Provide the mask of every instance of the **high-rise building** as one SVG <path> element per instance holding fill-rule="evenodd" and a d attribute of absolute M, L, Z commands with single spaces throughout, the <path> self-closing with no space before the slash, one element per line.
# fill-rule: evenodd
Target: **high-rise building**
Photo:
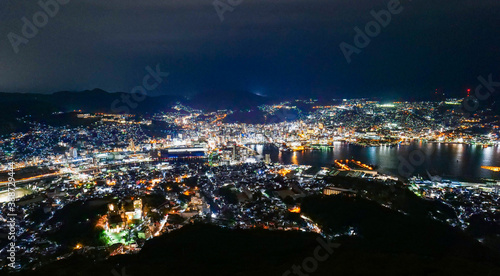
<path fill-rule="evenodd" d="M 265 154 L 265 162 L 266 164 L 270 164 L 271 162 L 270 154 Z"/>
<path fill-rule="evenodd" d="M 136 147 L 134 142 L 133 139 L 130 139 L 129 146 L 128 150 L 130 151 L 134 151 L 134 152 L 136 151 Z"/>
<path fill-rule="evenodd" d="M 72 158 L 76 158 L 78 157 L 78 153 L 76 148 L 72 147 L 73 148 L 70 148 L 69 156 Z"/>
<path fill-rule="evenodd" d="M 142 203 L 142 199 L 137 199 L 133 201 L 134 209 L 134 219 L 142 219 L 142 209 L 143 205 Z"/>

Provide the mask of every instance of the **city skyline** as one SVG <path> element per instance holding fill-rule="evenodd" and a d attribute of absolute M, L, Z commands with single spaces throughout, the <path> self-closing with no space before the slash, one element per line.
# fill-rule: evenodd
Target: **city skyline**
<path fill-rule="evenodd" d="M 33 1 L 1 0 L 0 5 L 0 125 L 0 276 L 92 275 L 97 276 L 215 275 L 219 276 L 410 275 L 500 275 L 500 28 L 500 0 L 272 0 L 37 0 Z"/>

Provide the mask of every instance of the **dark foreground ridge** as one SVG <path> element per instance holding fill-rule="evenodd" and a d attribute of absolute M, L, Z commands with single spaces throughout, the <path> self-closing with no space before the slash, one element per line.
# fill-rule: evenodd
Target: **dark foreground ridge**
<path fill-rule="evenodd" d="M 381 206 L 373 201 L 357 198 L 315 196 L 303 200 L 303 213 L 317 221 L 325 232 L 339 233 L 352 228 L 357 234 L 340 236 L 335 242 L 341 245 L 331 254 L 326 254 L 326 249 L 320 249 L 320 255 L 327 255 L 326 260 L 318 262 L 317 266 L 313 272 L 307 274 L 301 267 L 300 274 L 293 273 L 293 266 L 303 266 L 305 259 L 314 256 L 315 249 L 322 246 L 316 234 L 290 231 L 244 230 L 231 230 L 207 224 L 194 224 L 147 242 L 141 252 L 136 255 L 123 255 L 96 262 L 76 254 L 67 259 L 56 262 L 31 272 L 25 272 L 15 275 L 70 275 L 75 276 L 86 275 L 231 275 L 415 275 L 500 275 L 500 260 L 497 255 L 466 234 L 431 219 L 419 216 L 405 215 Z"/>

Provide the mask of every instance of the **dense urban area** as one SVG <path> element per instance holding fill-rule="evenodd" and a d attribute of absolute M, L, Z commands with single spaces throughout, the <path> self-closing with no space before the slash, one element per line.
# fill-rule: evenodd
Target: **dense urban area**
<path fill-rule="evenodd" d="M 460 99 L 423 102 L 384 102 L 367 99 L 334 100 L 330 105 L 321 105 L 315 100 L 298 100 L 258 106 L 251 110 L 231 110 L 203 111 L 178 102 L 167 111 L 146 115 L 89 113 L 82 111 L 53 113 L 55 124 L 29 116 L 23 116 L 15 119 L 30 126 L 29 131 L 2 135 L 0 142 L 0 192 L 1 250 L 3 270 L 9 269 L 8 253 L 9 213 L 15 213 L 16 261 L 15 270 L 33 269 L 77 255 L 91 256 L 97 260 L 117 255 L 138 253 L 147 241 L 195 223 L 205 223 L 231 229 L 260 229 L 311 232 L 330 239 L 340 239 L 360 235 L 356 225 L 335 228 L 315 219 L 307 199 L 317 196 L 367 200 L 404 215 L 410 214 L 421 204 L 426 207 L 414 212 L 425 212 L 424 216 L 472 235 L 479 242 L 500 253 L 500 179 L 447 180 L 438 176 L 382 172 L 377 170 L 378 164 L 367 164 L 355 159 L 338 159 L 321 167 L 293 162 L 283 164 L 262 150 L 270 147 L 279 154 L 313 151 L 327 151 L 343 143 L 359 147 L 406 147 L 416 141 L 420 143 L 461 144 L 498 150 L 500 143 L 500 117 L 487 108 L 465 113 Z M 15 192 L 7 188 L 11 166 L 16 185 Z M 500 168 L 486 165 L 483 170 L 499 172 Z M 263 116 L 259 122 L 252 122 L 251 117 L 258 113 Z M 14 192 L 15 208 L 8 204 Z"/>

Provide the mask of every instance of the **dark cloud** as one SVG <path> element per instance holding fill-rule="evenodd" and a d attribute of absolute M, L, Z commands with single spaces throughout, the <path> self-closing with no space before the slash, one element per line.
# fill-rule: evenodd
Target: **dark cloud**
<path fill-rule="evenodd" d="M 7 38 L 10 32 L 20 34 L 23 16 L 30 18 L 41 9 L 35 1 L 4 0 L 0 4 L 2 23 L 0 27 L 0 91 L 13 92 L 49 92 L 63 90 L 83 90 L 97 87 L 111 91 L 127 91 L 141 82 L 146 66 L 160 64 L 162 69 L 171 72 L 168 82 L 159 87 L 155 93 L 190 94 L 216 89 L 245 90 L 268 94 L 322 94 L 334 97 L 380 95 L 411 96 L 428 93 L 436 87 L 457 94 L 465 87 L 475 85 L 477 76 L 493 73 L 500 79 L 500 35 L 499 27 L 500 1 L 485 0 L 401 1 L 404 11 L 393 17 L 391 23 L 358 55 L 353 55 L 351 64 L 347 63 L 338 45 L 342 42 L 353 43 L 354 27 L 362 27 L 371 20 L 370 11 L 385 8 L 390 0 L 362 0 L 358 1 L 338 0 L 245 0 L 231 12 L 224 13 L 225 20 L 221 22 L 210 0 L 109 0 L 105 1 L 73 0 L 62 6 L 57 15 L 26 45 L 20 45 L 19 53 L 15 54 Z"/>

